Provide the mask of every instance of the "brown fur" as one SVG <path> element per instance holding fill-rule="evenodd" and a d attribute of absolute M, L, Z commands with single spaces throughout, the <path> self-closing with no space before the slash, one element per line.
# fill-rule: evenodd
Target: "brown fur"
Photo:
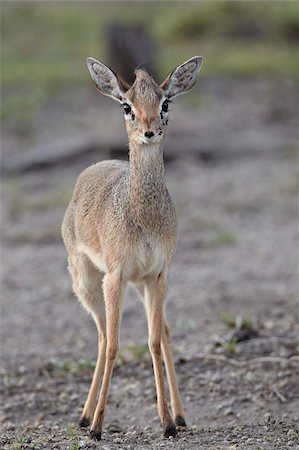
<path fill-rule="evenodd" d="M 80 421 L 81 427 L 92 423 L 91 432 L 94 437 L 100 439 L 110 380 L 119 345 L 119 331 L 123 293 L 128 282 L 132 282 L 143 297 L 147 314 L 149 333 L 149 347 L 152 357 L 157 393 L 157 405 L 165 435 L 176 435 L 175 426 L 168 409 L 162 368 L 161 347 L 164 358 L 170 393 L 173 417 L 180 417 L 180 424 L 184 422 L 184 412 L 178 389 L 170 347 L 170 333 L 164 317 L 164 302 L 166 293 L 168 268 L 176 248 L 176 219 L 175 210 L 166 187 L 162 148 L 166 124 L 165 118 L 161 112 L 161 102 L 167 93 L 168 88 L 160 88 L 144 70 L 136 70 L 136 80 L 130 89 L 107 67 L 90 57 L 88 64 L 93 78 L 101 92 L 123 102 L 128 102 L 133 110 L 125 117 L 130 149 L 130 162 L 104 161 L 90 167 L 81 173 L 75 187 L 72 199 L 67 209 L 62 227 L 62 234 L 68 253 L 69 268 L 73 281 L 73 288 L 82 304 L 93 315 L 99 334 L 99 353 L 91 386 Z M 151 139 L 143 136 L 148 129 L 154 133 Z"/>

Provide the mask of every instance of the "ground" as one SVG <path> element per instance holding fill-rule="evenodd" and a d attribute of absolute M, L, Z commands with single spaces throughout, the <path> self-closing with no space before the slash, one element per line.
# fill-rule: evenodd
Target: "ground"
<path fill-rule="evenodd" d="M 119 154 L 126 158 L 125 136 L 119 110 L 107 100 L 90 91 L 72 96 L 71 101 L 57 100 L 37 120 L 34 138 L 19 139 L 10 132 L 3 137 L 3 164 L 4 168 L 2 226 L 2 314 L 1 333 L 2 351 L 1 388 L 2 402 L 0 443 L 3 450 L 40 449 L 74 450 L 79 449 L 191 449 L 299 449 L 299 372 L 298 243 L 298 173 L 296 85 L 281 80 L 247 77 L 240 79 L 221 79 L 205 81 L 199 88 L 202 104 L 194 105 L 185 100 L 177 100 L 169 129 L 165 151 L 168 186 L 177 210 L 179 225 L 178 250 L 170 270 L 167 309 L 167 317 L 172 329 L 175 361 L 188 424 L 187 430 L 180 430 L 176 439 L 163 439 L 156 410 L 154 381 L 147 346 L 146 320 L 142 305 L 133 291 L 129 289 L 124 302 L 120 352 L 112 380 L 101 444 L 91 441 L 87 430 L 78 429 L 77 423 L 87 394 L 97 352 L 96 330 L 91 318 L 81 307 L 72 293 L 65 252 L 60 236 L 62 217 L 78 173 L 91 162 Z M 88 142 L 75 153 L 64 150 L 70 143 L 83 138 Z M 96 149 L 90 149 L 90 136 L 96 136 Z M 53 149 L 53 153 L 43 153 L 45 144 Z M 57 156 L 58 142 L 62 153 Z"/>

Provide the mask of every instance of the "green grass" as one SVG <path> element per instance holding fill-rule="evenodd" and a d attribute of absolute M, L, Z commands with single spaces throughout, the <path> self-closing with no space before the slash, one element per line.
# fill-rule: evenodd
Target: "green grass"
<path fill-rule="evenodd" d="M 225 352 L 231 356 L 235 355 L 237 352 L 237 339 L 235 338 L 230 339 L 230 340 L 223 344 L 223 349 L 224 347 Z"/>
<path fill-rule="evenodd" d="M 74 442 L 70 444 L 69 449 L 70 450 L 79 450 L 80 448 L 80 446 L 79 442 Z"/>
<path fill-rule="evenodd" d="M 244 329 L 248 329 L 252 328 L 252 321 L 248 318 L 244 318 L 244 317 L 240 315 L 236 315 L 231 313 L 223 312 L 224 313 L 220 313 L 220 318 L 227 328 L 232 329 L 230 328 Z"/>
<path fill-rule="evenodd" d="M 2 377 L 1 375 L 2 381 L 4 385 L 7 389 L 12 389 L 16 387 L 17 387 L 17 380 L 14 374 L 9 373 L 5 373 Z"/>
<path fill-rule="evenodd" d="M 231 214 L 243 214 L 241 215 L 247 214 L 251 215 L 258 214 L 267 206 L 267 200 L 261 197 L 262 196 L 257 196 L 252 198 L 246 199 L 242 201 L 240 200 L 229 200 L 224 206 L 225 211 Z"/>
<path fill-rule="evenodd" d="M 296 196 L 299 194 L 299 173 L 297 173 L 291 178 L 285 181 L 284 182 L 281 186 L 280 189 L 281 192 L 291 195 Z"/>
<path fill-rule="evenodd" d="M 27 449 L 38 450 L 40 449 L 40 445 L 36 442 L 32 440 L 30 436 L 26 437 L 27 436 L 22 436 L 18 438 L 16 445 L 16 450 L 23 450 Z"/>
<path fill-rule="evenodd" d="M 88 86 L 90 79 L 85 63 L 86 56 L 93 56 L 108 61 L 106 30 L 113 21 L 131 24 L 144 24 L 155 41 L 157 49 L 157 67 L 162 79 L 176 65 L 194 54 L 203 54 L 204 60 L 201 78 L 223 75 L 249 76 L 259 74 L 274 76 L 287 76 L 299 82 L 298 55 L 295 40 L 299 35 L 298 3 L 289 1 L 281 2 L 233 2 L 229 1 L 177 2 L 175 8 L 169 7 L 169 2 L 141 2 L 136 8 L 136 3 L 102 2 L 2 2 L 1 34 L 2 42 L 1 48 L 3 104 L 1 111 L 1 119 L 5 125 L 20 132 L 30 131 L 30 125 L 41 108 L 51 101 L 51 97 L 70 87 Z"/>
<path fill-rule="evenodd" d="M 297 145 L 292 145 L 290 146 L 286 146 L 280 149 L 279 150 L 280 155 L 282 155 L 285 159 L 285 157 L 291 159 L 297 159 L 299 156 L 299 146 Z"/>
<path fill-rule="evenodd" d="M 91 373 L 94 371 L 95 367 L 95 362 L 89 359 L 85 358 L 81 358 L 78 362 L 72 362 L 68 360 L 57 362 L 55 366 L 56 369 L 58 374 L 62 374 L 63 375 L 69 373 L 80 374 L 87 373 Z"/>
<path fill-rule="evenodd" d="M 66 430 L 66 433 L 67 437 L 71 438 L 75 438 L 79 440 L 84 439 L 84 434 L 80 428 L 73 426 L 68 426 Z M 76 443 L 76 441 L 73 442 Z"/>
<path fill-rule="evenodd" d="M 148 346 L 146 342 L 139 342 L 137 343 L 129 344 L 123 347 L 121 347 L 118 353 L 116 361 L 116 366 L 120 366 L 129 362 L 134 361 L 136 362 L 141 361 L 147 360 L 149 357 L 149 351 Z"/>
<path fill-rule="evenodd" d="M 38 192 L 32 192 L 27 190 L 23 184 L 21 177 L 15 176 L 7 177 L 3 183 L 3 193 L 8 205 L 8 210 L 12 217 L 16 218 L 29 213 L 39 213 L 47 210 L 60 208 L 64 209 L 70 200 L 72 193 L 72 186 L 64 182 L 63 182 L 58 186 L 51 190 Z"/>
<path fill-rule="evenodd" d="M 202 2 L 189 3 L 187 8 L 185 2 L 179 2 L 176 7 L 167 11 L 164 7 L 163 22 L 158 20 L 155 27 L 157 34 L 165 40 L 202 38 L 208 35 L 225 37 L 244 38 L 246 39 L 263 37 L 271 40 L 279 38 L 285 41 L 291 41 L 299 36 L 299 27 L 298 6 L 295 1 L 274 2 L 265 2 L 253 1 L 249 2 L 233 1 L 200 1 Z"/>
<path fill-rule="evenodd" d="M 87 358 L 80 358 L 78 364 L 78 370 L 81 372 L 90 372 L 94 371 L 96 364 L 94 361 Z"/>
<path fill-rule="evenodd" d="M 42 370 L 42 374 L 47 376 L 51 376 L 64 377 L 70 374 L 81 376 L 84 374 L 92 374 L 94 370 L 96 365 L 94 361 L 87 358 L 82 358 L 78 361 L 62 360 L 50 360 L 45 366 Z"/>
<path fill-rule="evenodd" d="M 25 437 L 20 437 L 17 442 L 16 450 L 23 450 L 26 444 L 26 440 L 27 441 Z"/>
<path fill-rule="evenodd" d="M 294 31 L 299 25 L 298 15 L 294 14 L 295 5 L 291 2 L 285 2 L 281 5 L 268 2 L 267 6 L 252 1 L 250 5 L 242 2 L 210 2 L 190 3 L 186 9 L 185 3 L 179 3 L 172 9 L 165 5 L 142 3 L 138 9 L 134 3 L 128 5 L 100 3 L 65 3 L 61 4 L 47 2 L 43 4 L 29 3 L 21 3 L 10 4 L 7 2 L 3 4 L 2 19 L 2 59 L 3 63 L 2 82 L 5 87 L 22 83 L 29 85 L 37 85 L 55 89 L 70 84 L 81 84 L 88 79 L 85 63 L 86 56 L 92 55 L 107 59 L 106 29 L 112 21 L 129 23 L 142 23 L 146 25 L 157 44 L 160 53 L 159 66 L 169 70 L 182 59 L 199 52 L 205 56 L 205 65 L 203 76 L 207 76 L 214 72 L 241 73 L 272 70 L 279 73 L 287 73 L 295 75 L 298 62 L 296 55 L 296 46 L 286 42 L 285 37 L 289 25 Z M 230 37 L 237 23 L 241 25 L 249 20 L 254 24 L 257 20 L 266 33 L 262 39 L 253 37 L 247 42 L 237 37 Z M 154 21 L 148 22 L 148 12 L 155 17 Z"/>
<path fill-rule="evenodd" d="M 217 233 L 209 240 L 209 245 L 212 246 L 218 247 L 225 246 L 229 246 L 233 245 L 237 243 L 237 239 L 235 235 L 232 233 L 228 231 L 221 231 Z"/>
<path fill-rule="evenodd" d="M 135 344 L 131 344 L 127 346 L 127 349 L 132 355 L 135 360 L 141 360 L 148 356 L 149 352 L 148 346 L 147 343 L 140 342 L 140 343 Z"/>

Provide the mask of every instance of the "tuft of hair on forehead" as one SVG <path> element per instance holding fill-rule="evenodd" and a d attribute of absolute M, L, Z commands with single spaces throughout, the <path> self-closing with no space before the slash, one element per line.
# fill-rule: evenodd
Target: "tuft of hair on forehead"
<path fill-rule="evenodd" d="M 130 90 L 131 97 L 132 101 L 137 100 L 135 101 L 142 102 L 144 101 L 149 102 L 156 102 L 160 100 L 162 96 L 162 93 L 160 88 L 146 70 L 142 69 L 136 69 L 134 72 L 136 77 L 134 82 Z"/>

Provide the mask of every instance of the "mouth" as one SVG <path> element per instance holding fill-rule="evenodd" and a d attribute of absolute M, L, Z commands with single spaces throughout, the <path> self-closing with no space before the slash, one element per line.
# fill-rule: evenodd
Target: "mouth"
<path fill-rule="evenodd" d="M 148 145 L 153 144 L 159 143 L 163 139 L 163 135 L 156 135 L 156 136 L 149 138 L 143 137 L 145 136 L 140 137 L 141 143 L 144 144 Z"/>

